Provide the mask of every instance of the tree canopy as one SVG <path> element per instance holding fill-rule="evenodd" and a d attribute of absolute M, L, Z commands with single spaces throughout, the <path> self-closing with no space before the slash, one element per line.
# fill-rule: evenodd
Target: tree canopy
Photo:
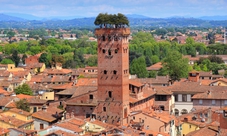
<path fill-rule="evenodd" d="M 30 112 L 30 107 L 28 101 L 26 99 L 22 99 L 16 102 L 16 106 L 17 108 L 25 111 Z"/>
<path fill-rule="evenodd" d="M 31 89 L 28 84 L 25 84 L 21 85 L 15 89 L 15 93 L 18 94 L 32 95 L 33 95 L 33 93 Z"/>
<path fill-rule="evenodd" d="M 170 77 L 172 81 L 180 80 L 180 78 L 187 77 L 189 70 L 188 60 L 187 58 L 183 58 L 182 54 L 181 54 L 177 51 L 170 51 L 167 56 L 163 61 L 163 68 L 167 70 Z"/>
<path fill-rule="evenodd" d="M 106 14 L 100 13 L 96 18 L 94 23 L 95 25 L 99 25 L 101 27 L 107 27 L 108 24 L 111 27 L 112 26 L 116 28 L 120 28 L 125 25 L 129 26 L 129 22 L 127 17 L 123 14 L 119 13 L 117 15 L 115 14 L 111 15 L 113 14 L 109 14 L 105 13 Z"/>

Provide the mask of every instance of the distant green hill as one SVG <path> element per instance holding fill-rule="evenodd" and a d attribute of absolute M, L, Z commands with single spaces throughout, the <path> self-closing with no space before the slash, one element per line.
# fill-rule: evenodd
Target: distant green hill
<path fill-rule="evenodd" d="M 4 14 L 0 14 L 0 28 L 76 28 L 95 27 L 94 23 L 95 17 L 87 18 L 78 18 L 70 20 L 47 20 L 39 21 L 35 20 L 31 21 L 32 20 L 27 20 L 15 17 L 14 18 L 10 16 L 5 16 Z M 204 20 L 193 18 L 147 18 L 144 16 L 140 16 L 137 15 L 133 16 L 129 16 L 130 27 L 142 26 L 151 27 L 215 27 L 222 26 L 227 27 L 227 20 L 223 21 L 214 21 Z"/>

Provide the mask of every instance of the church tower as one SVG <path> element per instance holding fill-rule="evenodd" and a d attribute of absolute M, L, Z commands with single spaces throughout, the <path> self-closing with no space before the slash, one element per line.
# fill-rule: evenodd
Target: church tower
<path fill-rule="evenodd" d="M 129 45 L 128 38 L 130 34 L 130 28 L 98 28 L 95 30 L 95 34 L 98 40 L 98 45 L 97 49 L 98 53 L 98 104 L 96 110 L 97 119 L 112 124 L 123 124 L 127 123 L 127 118 L 129 111 Z"/>

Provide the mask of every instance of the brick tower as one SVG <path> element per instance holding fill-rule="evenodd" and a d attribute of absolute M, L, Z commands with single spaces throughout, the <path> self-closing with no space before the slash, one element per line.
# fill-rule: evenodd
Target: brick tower
<path fill-rule="evenodd" d="M 104 121 L 111 124 L 123 124 L 127 123 L 127 118 L 129 111 L 129 48 L 128 37 L 130 34 L 130 28 L 99 28 L 95 30 L 98 41 L 98 99 L 98 105 L 96 109 L 96 116 L 98 120 Z"/>

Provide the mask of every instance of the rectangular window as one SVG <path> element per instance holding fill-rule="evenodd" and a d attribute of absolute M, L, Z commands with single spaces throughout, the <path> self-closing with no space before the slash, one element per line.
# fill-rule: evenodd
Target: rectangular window
<path fill-rule="evenodd" d="M 183 102 L 187 102 L 187 95 L 185 94 L 182 95 L 182 100 Z"/>
<path fill-rule="evenodd" d="M 227 100 L 226 101 L 225 99 L 224 104 L 227 105 Z"/>
<path fill-rule="evenodd" d="M 199 100 L 199 103 L 200 105 L 203 104 L 203 100 Z"/>
<path fill-rule="evenodd" d="M 40 124 L 40 130 L 44 129 L 44 124 Z"/>
<path fill-rule="evenodd" d="M 175 101 L 176 102 L 178 102 L 178 95 L 174 95 Z"/>
<path fill-rule="evenodd" d="M 89 99 L 92 100 L 93 100 L 93 95 L 89 95 Z"/>
<path fill-rule="evenodd" d="M 215 105 L 216 101 L 214 100 L 212 100 L 212 105 Z"/>
<path fill-rule="evenodd" d="M 109 98 L 112 98 L 112 91 L 109 91 L 108 94 Z"/>
<path fill-rule="evenodd" d="M 103 107 L 103 111 L 106 112 L 106 107 Z"/>

